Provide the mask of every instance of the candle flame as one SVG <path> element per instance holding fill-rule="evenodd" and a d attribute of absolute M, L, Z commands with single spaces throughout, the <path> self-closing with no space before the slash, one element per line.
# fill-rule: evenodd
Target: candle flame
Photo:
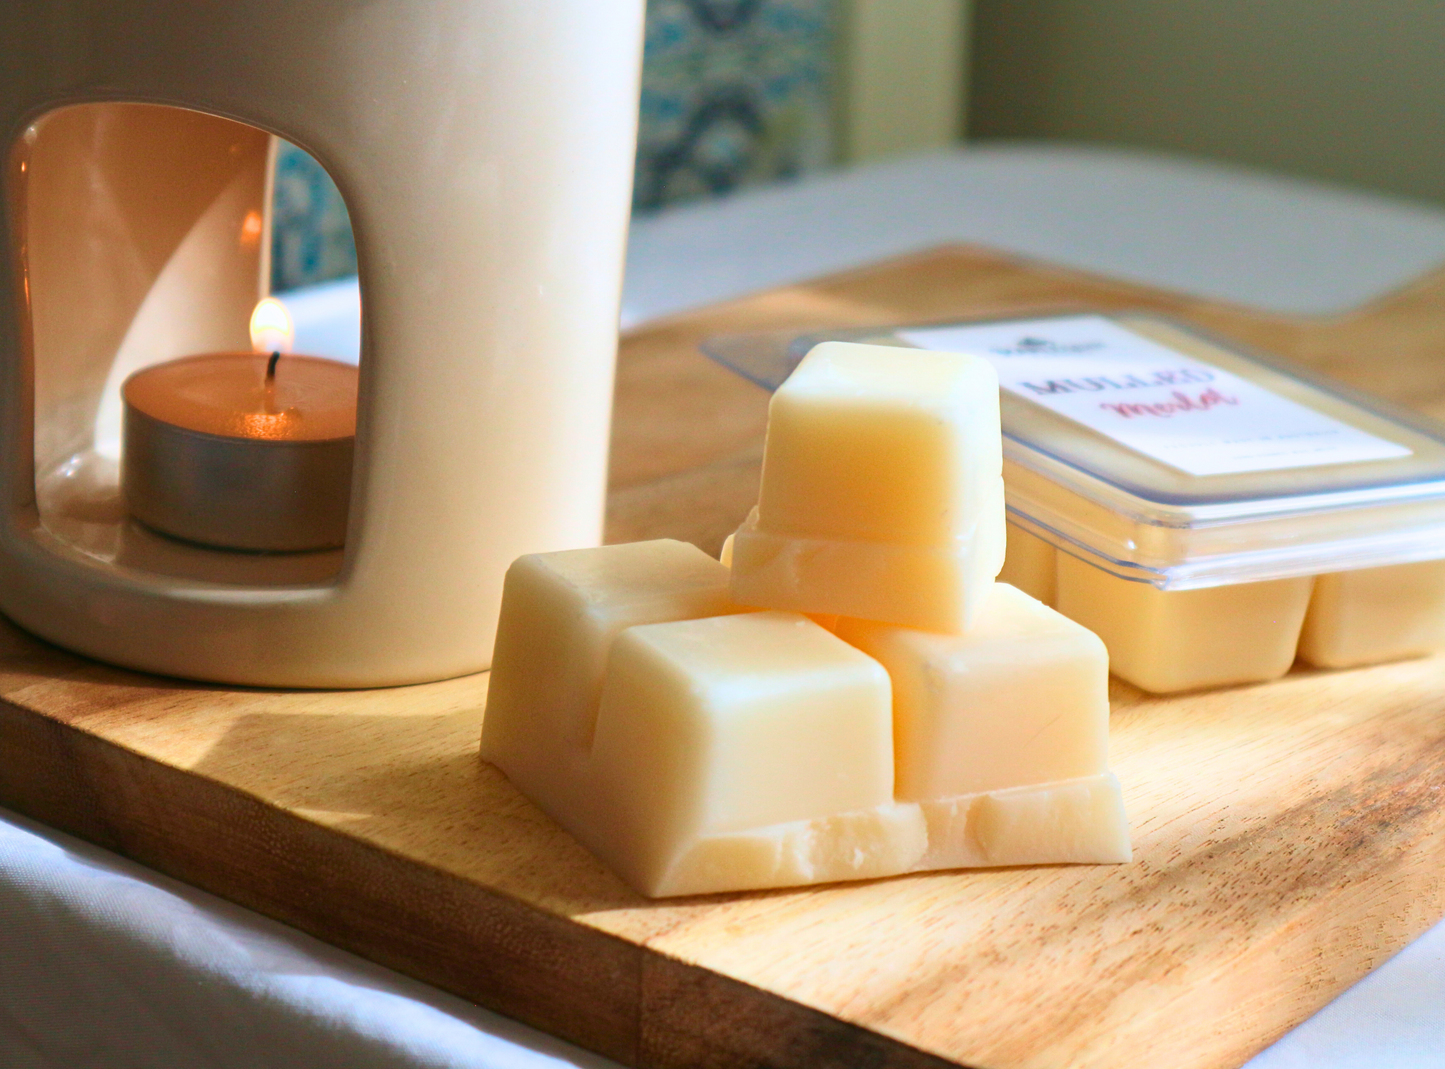
<path fill-rule="evenodd" d="M 293 324 L 288 310 L 281 301 L 273 297 L 266 297 L 257 304 L 250 318 L 250 332 L 253 348 L 257 353 L 290 352 L 293 336 Z"/>

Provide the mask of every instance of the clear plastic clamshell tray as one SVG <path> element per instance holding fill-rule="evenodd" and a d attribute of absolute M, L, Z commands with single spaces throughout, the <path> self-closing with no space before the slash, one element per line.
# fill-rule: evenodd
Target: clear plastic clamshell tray
<path fill-rule="evenodd" d="M 1445 558 L 1445 427 L 1372 397 L 1152 314 L 1115 314 L 810 332 L 779 332 L 713 337 L 702 346 L 708 356 L 764 388 L 775 389 L 816 342 L 829 339 L 974 352 L 991 357 L 1000 372 L 1006 485 L 1010 521 L 1064 551 L 1112 574 L 1167 590 L 1187 590 Z"/>

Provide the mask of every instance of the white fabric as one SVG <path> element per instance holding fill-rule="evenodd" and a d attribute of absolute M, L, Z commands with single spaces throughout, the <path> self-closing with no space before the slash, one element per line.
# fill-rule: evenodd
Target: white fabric
<path fill-rule="evenodd" d="M 356 957 L 292 929 L 0 809 L 0 1065 L 7 1069 L 451 1069 L 611 1069 L 617 1064 Z"/>
<path fill-rule="evenodd" d="M 633 224 L 623 318 L 628 324 L 940 243 L 965 240 L 1186 292 L 1292 314 L 1332 313 L 1372 300 L 1445 260 L 1445 212 L 1346 191 L 1173 158 L 1089 149 L 1018 146 L 967 150 L 876 166 L 669 212 Z M 613 1064 L 94 848 L 0 810 L 0 1069 L 266 1069 L 283 1067 L 539 1069 L 543 1066 L 609 1067 Z M 1250 1063 L 1248 1069 L 1445 1069 L 1445 928 L 1442 924 Z M 357 284 L 352 279 L 286 295 L 297 325 L 296 350 L 356 360 L 360 337 Z"/>
<path fill-rule="evenodd" d="M 1323 315 L 1345 311 L 1403 285 L 1445 260 L 1445 210 L 1334 187 L 1176 157 L 1059 145 L 1019 144 L 945 152 L 857 169 L 688 207 L 637 221 L 632 228 L 624 301 L 625 324 L 947 242 L 966 241 L 1196 295 L 1294 315 Z"/>

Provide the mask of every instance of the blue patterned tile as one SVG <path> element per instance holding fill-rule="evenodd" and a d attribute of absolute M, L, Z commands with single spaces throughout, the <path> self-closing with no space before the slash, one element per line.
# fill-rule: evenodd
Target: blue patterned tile
<path fill-rule="evenodd" d="M 790 177 L 828 165 L 834 155 L 831 89 L 834 78 L 835 0 L 649 0 L 634 207 L 646 211 L 677 200 L 726 193 L 740 186 Z"/>
<path fill-rule="evenodd" d="M 273 201 L 272 289 L 280 291 L 356 273 L 356 252 L 348 214 L 344 201 L 326 171 L 304 150 L 283 141 L 278 148 Z"/>

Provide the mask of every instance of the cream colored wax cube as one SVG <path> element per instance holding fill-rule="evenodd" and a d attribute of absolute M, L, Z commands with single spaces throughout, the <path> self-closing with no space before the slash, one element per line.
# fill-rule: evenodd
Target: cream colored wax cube
<path fill-rule="evenodd" d="M 1307 577 L 1164 592 L 1150 585 L 1119 578 L 1069 554 L 1058 553 L 1057 609 L 1101 636 L 1108 649 L 1113 672 L 1144 690 L 1161 693 L 1268 680 L 1282 676 L 1292 665 L 1314 579 Z"/>
<path fill-rule="evenodd" d="M 804 615 L 826 629 L 831 631 L 835 629 L 839 619 L 838 614 L 805 612 Z M 731 568 L 732 562 L 732 547 L 735 535 L 729 535 L 724 541 L 721 548 L 719 559 L 724 566 Z"/>
<path fill-rule="evenodd" d="M 1117 781 L 1108 770 L 1108 657 L 1096 635 L 1013 587 L 999 582 L 994 586 L 974 626 L 964 635 L 946 635 L 851 619 L 840 620 L 836 633 L 885 665 L 894 686 L 895 797 L 920 804 L 928 821 L 929 848 L 920 868 L 1036 863 L 1127 861 L 1131 855 L 1127 822 Z"/>
<path fill-rule="evenodd" d="M 1108 655 L 1098 636 L 1011 586 L 997 582 L 973 628 L 965 635 L 940 634 L 851 619 L 840 620 L 836 634 L 883 664 L 893 681 L 896 796 L 902 800 L 925 800 L 1090 776 L 1108 770 Z"/>
<path fill-rule="evenodd" d="M 1120 785 L 1112 773 L 979 795 L 970 808 L 968 834 L 963 840 L 946 832 L 956 808 L 946 803 L 922 803 L 929 822 L 931 848 L 926 861 L 931 867 L 945 868 L 969 864 L 976 853 L 982 855 L 981 865 L 992 866 L 1074 863 L 1123 863 L 1132 860 L 1132 849 Z"/>
<path fill-rule="evenodd" d="M 1346 667 L 1407 658 L 1445 649 L 1445 561 L 1435 560 L 1321 575 L 1316 578 L 1299 643 L 1299 656 L 1319 667 Z"/>
<path fill-rule="evenodd" d="M 973 620 L 1003 562 L 1005 542 L 997 375 L 987 361 L 971 355 L 826 341 L 813 349 L 771 400 L 759 505 L 735 535 L 731 551 L 734 599 L 741 603 L 804 612 L 838 614 L 939 631 L 962 631 Z"/>
<path fill-rule="evenodd" d="M 719 615 L 737 610 L 728 597 L 728 570 L 696 547 L 671 539 L 524 556 L 511 565 L 506 577 L 481 741 L 481 756 L 499 766 L 518 787 L 555 818 L 588 794 L 586 762 L 601 694 L 606 656 L 617 633 L 632 625 Z"/>
<path fill-rule="evenodd" d="M 712 892 L 865 877 L 905 871 L 924 852 L 925 832 L 916 808 L 894 806 L 891 697 L 888 675 L 878 663 L 797 613 L 765 612 L 629 628 L 612 645 L 592 758 L 599 808 L 608 819 L 578 829 L 585 844 L 635 887 L 650 896 Z"/>
<path fill-rule="evenodd" d="M 1015 587 L 1046 605 L 1053 606 L 1056 601 L 1057 571 L 1056 558 L 1058 552 L 1054 546 L 1013 522 L 1006 524 L 1006 558 L 998 579 Z"/>

